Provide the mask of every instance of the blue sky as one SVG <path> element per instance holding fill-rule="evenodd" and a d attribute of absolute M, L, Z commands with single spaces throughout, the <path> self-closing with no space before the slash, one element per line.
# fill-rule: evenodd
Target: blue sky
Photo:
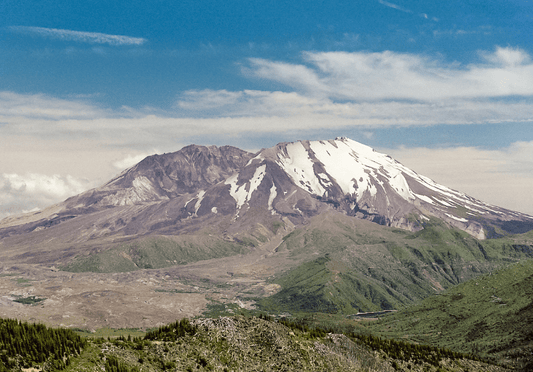
<path fill-rule="evenodd" d="M 175 151 L 190 143 L 223 145 L 228 144 L 251 150 L 274 146 L 277 142 L 346 136 L 388 153 L 421 174 L 490 203 L 533 214 L 533 61 L 533 1 L 455 1 L 437 2 L 400 0 L 330 1 L 88 1 L 49 1 L 0 0 L 0 216 L 43 207 L 103 182 L 148 154 Z"/>

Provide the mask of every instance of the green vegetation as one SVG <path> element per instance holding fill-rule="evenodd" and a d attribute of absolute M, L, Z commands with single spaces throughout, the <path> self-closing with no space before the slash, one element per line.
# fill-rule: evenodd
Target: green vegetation
<path fill-rule="evenodd" d="M 71 358 L 78 356 L 83 349 L 87 346 L 87 341 L 72 331 L 67 329 L 52 329 L 40 324 L 31 324 L 11 319 L 0 319 L 0 371 L 17 370 L 20 368 L 27 368 L 37 365 L 43 366 L 49 370 L 60 370 L 64 369 L 69 365 Z"/>
<path fill-rule="evenodd" d="M 175 341 L 179 338 L 189 335 L 194 336 L 199 328 L 191 325 L 188 319 L 185 318 L 180 321 L 177 321 L 168 325 L 160 327 L 156 330 L 151 331 L 147 333 L 144 337 L 145 340 L 154 340 L 171 341 Z"/>
<path fill-rule="evenodd" d="M 248 252 L 249 246 L 258 245 L 257 241 L 247 237 L 242 242 L 231 242 L 218 238 L 207 236 L 202 237 L 186 236 L 170 237 L 149 238 L 101 252 L 92 254 L 86 257 L 78 257 L 60 269 L 65 271 L 76 272 L 100 272 L 104 273 L 133 271 L 143 269 L 154 269 L 177 265 L 181 265 L 206 259 L 219 258 Z"/>
<path fill-rule="evenodd" d="M 30 282 L 30 280 L 25 278 L 17 278 L 16 280 L 17 284 L 26 284 Z"/>
<path fill-rule="evenodd" d="M 283 289 L 274 295 L 264 299 L 257 299 L 260 309 L 273 313 L 286 311 L 295 312 L 309 311 L 314 312 L 351 314 L 356 313 L 361 309 L 370 310 L 391 309 L 396 307 L 402 303 L 392 299 L 385 289 L 376 285 L 366 277 L 353 272 L 340 272 L 334 268 L 337 263 L 326 256 L 304 264 L 291 271 L 276 281 Z"/>
<path fill-rule="evenodd" d="M 526 260 L 489 274 L 484 275 L 452 288 L 441 294 L 427 298 L 419 305 L 408 308 L 393 315 L 386 316 L 371 325 L 372 331 L 386 336 L 411 340 L 417 342 L 436 345 L 456 350 L 468 351 L 527 370 L 533 369 L 531 358 L 533 347 L 533 260 Z"/>
<path fill-rule="evenodd" d="M 30 296 L 26 297 L 16 296 L 17 298 L 14 300 L 12 301 L 27 305 L 34 305 L 39 303 L 45 300 L 45 298 L 39 298 L 34 296 Z"/>
<path fill-rule="evenodd" d="M 396 229 L 385 228 L 369 222 L 351 219 L 331 214 L 328 219 L 318 220 L 306 227 L 294 231 L 286 236 L 278 249 L 289 253 L 290 257 L 300 264 L 288 271 L 280 274 L 271 280 L 283 289 L 268 298 L 258 299 L 259 308 L 272 313 L 289 312 L 321 312 L 354 314 L 358 312 L 405 308 L 427 297 L 475 277 L 521 259 L 533 257 L 533 245 L 530 236 L 509 236 L 504 238 L 479 241 L 461 230 L 453 229 L 436 219 L 427 222 L 424 230 L 413 233 Z"/>

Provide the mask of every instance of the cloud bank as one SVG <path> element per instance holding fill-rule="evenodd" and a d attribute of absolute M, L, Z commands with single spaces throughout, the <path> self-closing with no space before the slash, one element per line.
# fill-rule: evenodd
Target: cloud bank
<path fill-rule="evenodd" d="M 143 45 L 147 40 L 143 38 L 138 38 L 119 35 L 114 35 L 92 32 L 86 32 L 60 29 L 23 26 L 12 26 L 8 28 L 15 32 L 62 40 L 98 44 L 107 44 L 115 46 L 128 45 Z"/>
<path fill-rule="evenodd" d="M 48 175 L 32 173 L 20 174 L 8 174 L 4 173 L 0 175 L 0 219 L 9 215 L 22 213 L 42 209 L 86 190 L 93 186 L 91 182 L 85 179 L 78 179 L 69 175 L 65 176 L 55 175 L 50 176 Z"/>

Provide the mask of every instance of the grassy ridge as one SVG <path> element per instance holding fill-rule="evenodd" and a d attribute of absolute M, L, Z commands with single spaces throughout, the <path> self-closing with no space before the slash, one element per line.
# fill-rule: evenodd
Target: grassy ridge
<path fill-rule="evenodd" d="M 61 268 L 65 271 L 76 272 L 100 272 L 105 273 L 133 271 L 143 269 L 154 269 L 189 263 L 209 259 L 248 253 L 250 244 L 254 243 L 251 238 L 245 242 L 233 242 L 209 236 L 179 236 L 177 237 L 163 237 L 147 238 L 84 257 L 79 257 Z"/>
<path fill-rule="evenodd" d="M 533 257 L 533 240 L 527 235 L 480 241 L 462 231 L 450 228 L 437 220 L 427 224 L 424 230 L 415 233 L 389 228 L 339 215 L 331 215 L 326 219 L 317 220 L 305 228 L 299 229 L 286 236 L 278 249 L 288 251 L 291 258 L 302 263 L 272 280 L 281 286 L 281 291 L 270 297 L 258 300 L 260 307 L 266 311 L 275 312 L 290 311 L 343 313 L 347 314 L 384 309 L 398 309 L 414 304 L 422 299 L 487 272 L 524 258 Z"/>
<path fill-rule="evenodd" d="M 4 349 L 0 355 L 0 371 L 18 371 L 22 368 L 34 367 L 39 370 L 90 371 L 100 370 L 108 372 L 171 371 L 277 371 L 282 370 L 317 371 L 387 371 L 453 372 L 502 371 L 499 367 L 485 363 L 472 356 L 440 348 L 387 339 L 348 330 L 333 329 L 318 325 L 310 326 L 303 320 L 274 319 L 264 315 L 258 316 L 236 316 L 216 318 L 183 319 L 148 332 L 142 337 L 121 336 L 117 338 L 90 337 L 85 340 L 67 329 L 53 329 L 40 325 L 21 323 L 14 320 L 0 320 L 0 345 Z"/>
<path fill-rule="evenodd" d="M 386 336 L 411 340 L 488 356 L 528 370 L 533 369 L 532 355 L 533 347 L 533 259 L 517 263 L 493 273 L 487 274 L 456 286 L 439 295 L 427 298 L 419 305 L 411 307 L 400 312 L 383 318 L 372 326 L 373 331 Z"/>

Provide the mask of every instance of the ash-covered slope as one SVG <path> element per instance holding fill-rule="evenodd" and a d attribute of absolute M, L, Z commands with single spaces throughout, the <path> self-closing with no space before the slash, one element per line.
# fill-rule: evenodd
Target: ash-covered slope
<path fill-rule="evenodd" d="M 100 188 L 91 190 L 69 199 L 65 203 L 66 209 L 92 206 L 97 207 L 119 206 L 140 204 L 168 200 L 204 189 L 224 180 L 241 169 L 254 154 L 250 153 L 231 146 L 224 146 L 219 148 L 215 146 L 204 146 L 190 145 L 174 153 L 149 156 L 134 166 L 126 170 Z"/>
<path fill-rule="evenodd" d="M 260 224 L 269 228 L 289 221 L 296 226 L 306 223 L 308 219 L 329 210 L 335 210 L 357 218 L 366 219 L 383 225 L 403 228 L 413 231 L 421 230 L 431 217 L 435 217 L 478 238 L 493 237 L 506 232 L 523 232 L 533 229 L 533 217 L 489 205 L 459 192 L 438 184 L 404 166 L 388 156 L 347 138 L 339 138 L 328 141 L 301 141 L 290 143 L 282 143 L 254 154 L 229 146 L 218 148 L 192 145 L 174 153 L 150 156 L 101 187 L 73 197 L 54 207 L 51 213 L 34 214 L 30 223 L 25 218 L 9 220 L 9 224 L 0 225 L 0 236 L 7 246 L 54 239 L 56 243 L 109 245 L 113 236 L 130 239 L 150 235 L 175 235 L 197 231 L 207 227 L 229 239 Z"/>

